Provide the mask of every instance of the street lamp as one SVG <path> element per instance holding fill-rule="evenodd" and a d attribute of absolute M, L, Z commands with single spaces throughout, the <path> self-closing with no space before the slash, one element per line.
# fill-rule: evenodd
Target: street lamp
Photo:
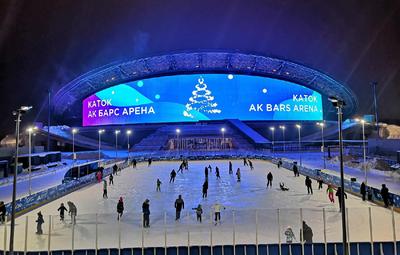
<path fill-rule="evenodd" d="M 118 156 L 118 135 L 120 132 L 120 130 L 115 130 L 115 149 L 116 159 Z"/>
<path fill-rule="evenodd" d="M 272 133 L 272 153 L 274 153 L 274 135 L 275 127 L 270 127 L 270 129 Z"/>
<path fill-rule="evenodd" d="M 362 127 L 363 146 L 363 166 L 365 174 L 365 184 L 367 184 L 367 173 L 366 156 L 366 142 L 365 131 L 365 127 L 366 121 L 363 119 L 355 119 L 355 121 L 361 123 Z"/>
<path fill-rule="evenodd" d="M 21 116 L 27 112 L 31 109 L 32 109 L 32 106 L 21 106 L 20 108 L 12 112 L 13 115 L 16 116 L 16 124 L 15 137 L 16 135 L 15 155 L 13 183 L 12 202 L 11 220 L 10 229 L 10 237 L 9 250 L 9 254 L 12 255 L 14 254 L 14 244 L 15 222 L 15 218 L 16 196 L 17 175 L 18 165 L 18 154 L 19 136 L 20 128 Z"/>
<path fill-rule="evenodd" d="M 301 126 L 300 124 L 296 124 L 296 128 L 298 129 L 298 143 L 299 157 L 299 161 L 301 167 L 302 165 L 302 159 L 301 144 Z"/>
<path fill-rule="evenodd" d="M 74 162 L 76 160 L 75 149 L 75 135 L 78 131 L 78 129 L 74 128 L 72 130 L 72 152 L 74 154 L 72 154 Z"/>
<path fill-rule="evenodd" d="M 344 174 L 343 153 L 343 141 L 342 126 L 342 122 L 343 116 L 342 109 L 345 104 L 344 101 L 341 100 L 334 97 L 329 97 L 328 100 L 332 102 L 333 106 L 337 109 L 338 118 L 339 136 L 339 140 L 340 162 L 340 169 L 341 187 L 341 191 L 340 198 L 342 202 L 341 204 L 342 224 L 342 233 L 343 241 L 342 239 L 344 255 L 348 255 L 347 237 L 346 224 L 346 217 L 344 193 L 345 192 L 344 179 Z"/>
<path fill-rule="evenodd" d="M 325 157 L 324 142 L 324 129 L 325 125 L 324 122 L 317 122 L 317 126 L 321 127 L 321 151 L 323 154 L 323 159 L 324 169 L 326 169 L 326 161 Z"/>
<path fill-rule="evenodd" d="M 130 136 L 132 132 L 131 130 L 127 130 L 126 132 L 127 136 L 127 148 L 128 156 L 128 160 L 130 160 Z"/>
<path fill-rule="evenodd" d="M 181 131 L 178 127 L 176 130 L 177 140 L 177 150 L 179 150 L 180 144 L 179 140 L 179 136 Z"/>
<path fill-rule="evenodd" d="M 283 150 L 285 153 L 285 127 L 286 126 L 282 125 L 278 127 L 282 130 L 283 145 Z"/>
<path fill-rule="evenodd" d="M 105 130 L 103 129 L 99 129 L 98 132 L 98 159 L 99 163 L 98 163 L 100 166 L 101 152 L 101 134 L 105 132 Z"/>
<path fill-rule="evenodd" d="M 28 129 L 27 127 L 28 137 L 28 143 L 29 157 L 28 162 L 29 160 L 29 165 L 28 169 L 29 175 L 29 195 L 31 195 L 31 176 L 32 168 L 31 163 L 32 145 L 32 133 L 38 128 L 36 127 L 29 127 Z"/>
<path fill-rule="evenodd" d="M 226 148 L 225 147 L 225 139 L 224 135 L 226 130 L 223 126 L 221 129 L 222 137 L 222 149 Z"/>

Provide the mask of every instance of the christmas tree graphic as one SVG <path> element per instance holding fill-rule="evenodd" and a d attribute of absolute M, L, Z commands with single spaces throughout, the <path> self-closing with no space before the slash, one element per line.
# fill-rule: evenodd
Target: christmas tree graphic
<path fill-rule="evenodd" d="M 183 111 L 183 115 L 186 117 L 190 118 L 194 118 L 193 114 L 190 112 L 194 111 L 212 114 L 217 114 L 221 113 L 221 110 L 217 109 L 218 104 L 212 101 L 214 101 L 214 96 L 211 95 L 211 91 L 207 89 L 207 86 L 205 82 L 204 84 L 204 78 L 200 76 L 198 80 L 198 84 L 195 85 L 196 90 L 193 91 L 188 103 L 186 105 L 186 110 Z"/>

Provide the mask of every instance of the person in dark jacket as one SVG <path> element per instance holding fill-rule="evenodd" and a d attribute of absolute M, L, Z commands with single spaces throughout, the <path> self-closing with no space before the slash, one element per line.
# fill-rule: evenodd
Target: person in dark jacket
<path fill-rule="evenodd" d="M 150 167 L 152 163 L 152 159 L 150 157 L 148 160 L 148 167 Z"/>
<path fill-rule="evenodd" d="M 340 213 L 341 211 L 342 206 L 341 194 L 342 190 L 341 187 L 337 187 L 337 190 L 336 195 L 338 198 Z M 347 199 L 347 195 L 344 191 L 344 198 Z"/>
<path fill-rule="evenodd" d="M 303 225 L 301 230 L 300 232 L 301 240 L 306 243 L 311 243 L 313 242 L 312 237 L 313 239 L 313 232 L 310 226 L 307 225 L 305 221 L 303 221 Z"/>
<path fill-rule="evenodd" d="M 386 208 L 389 206 L 389 191 L 385 184 L 382 184 L 381 195 Z"/>
<path fill-rule="evenodd" d="M 297 177 L 299 176 L 298 165 L 297 167 L 297 162 L 294 162 L 293 167 L 294 176 Z"/>
<path fill-rule="evenodd" d="M 282 165 L 282 161 L 280 158 L 277 163 L 277 167 L 280 168 Z"/>
<path fill-rule="evenodd" d="M 254 169 L 253 164 L 251 160 L 248 160 L 249 166 L 252 171 Z"/>
<path fill-rule="evenodd" d="M 216 178 L 219 179 L 220 179 L 220 172 L 218 167 L 214 168 L 216 169 Z"/>
<path fill-rule="evenodd" d="M 203 198 L 207 198 L 208 190 L 208 183 L 207 178 L 203 184 L 202 189 L 202 196 Z"/>
<path fill-rule="evenodd" d="M 323 180 L 324 179 L 320 178 L 318 180 L 318 190 L 322 189 L 323 187 Z"/>
<path fill-rule="evenodd" d="M 157 192 L 161 192 L 161 187 L 162 181 L 161 183 L 160 179 L 157 179 L 156 186 L 156 190 Z"/>
<path fill-rule="evenodd" d="M 120 197 L 118 202 L 117 205 L 117 220 L 120 220 L 123 214 L 124 208 L 124 204 L 123 199 L 124 198 Z"/>
<path fill-rule="evenodd" d="M 107 181 L 105 180 L 103 180 L 103 198 L 107 198 L 106 199 L 108 198 L 107 185 Z"/>
<path fill-rule="evenodd" d="M 369 201 L 373 201 L 373 191 L 371 187 L 367 187 L 367 191 L 368 199 Z"/>
<path fill-rule="evenodd" d="M 38 217 L 36 221 L 37 225 L 37 229 L 36 234 L 40 235 L 43 234 L 42 225 L 44 222 L 43 216 L 41 212 L 40 211 L 37 213 Z"/>
<path fill-rule="evenodd" d="M 179 220 L 180 219 L 180 215 L 183 208 L 184 210 L 184 200 L 183 200 L 181 195 L 179 195 L 175 202 L 176 216 L 176 220 Z"/>
<path fill-rule="evenodd" d="M 64 221 L 64 214 L 66 210 L 67 212 L 67 209 L 64 205 L 64 203 L 61 203 L 60 207 L 57 209 L 59 211 L 60 215 L 60 221 Z"/>
<path fill-rule="evenodd" d="M 111 173 L 109 177 L 109 185 L 114 185 L 113 181 L 114 177 L 112 173 Z"/>
<path fill-rule="evenodd" d="M 202 220 L 202 216 L 203 210 L 201 204 L 200 204 L 195 208 L 193 208 L 191 209 L 196 211 L 196 215 L 197 221 L 199 221 L 201 224 Z"/>
<path fill-rule="evenodd" d="M 273 176 L 271 172 L 270 171 L 267 175 L 267 188 L 270 186 L 272 189 L 272 184 Z"/>
<path fill-rule="evenodd" d="M 309 193 L 313 194 L 312 183 L 311 179 L 307 176 L 305 180 L 305 186 L 306 184 L 308 194 L 311 194 Z"/>
<path fill-rule="evenodd" d="M 6 209 L 5 205 L 3 201 L 0 201 L 0 224 L 3 223 L 5 223 L 6 213 Z"/>
<path fill-rule="evenodd" d="M 362 182 L 361 186 L 360 187 L 360 193 L 362 196 L 362 200 L 365 201 L 366 199 L 366 186 L 365 182 Z"/>
<path fill-rule="evenodd" d="M 118 170 L 118 166 L 115 164 L 114 163 L 113 170 L 113 174 L 116 175 Z"/>
<path fill-rule="evenodd" d="M 229 161 L 229 174 L 233 174 L 233 166 L 231 161 Z"/>
<path fill-rule="evenodd" d="M 175 181 L 176 173 L 174 169 L 173 169 L 170 174 L 170 182 L 169 180 L 170 183 Z"/>
<path fill-rule="evenodd" d="M 150 226 L 150 220 L 149 215 L 150 217 L 150 210 L 149 199 L 146 199 L 142 205 L 143 219 L 143 227 L 145 228 L 149 228 Z"/>

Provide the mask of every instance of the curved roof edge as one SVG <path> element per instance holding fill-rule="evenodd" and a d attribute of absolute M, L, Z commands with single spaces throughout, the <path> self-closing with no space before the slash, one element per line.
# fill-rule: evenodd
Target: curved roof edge
<path fill-rule="evenodd" d="M 53 99 L 57 102 L 54 109 L 56 114 L 63 115 L 67 110 L 78 102 L 80 103 L 84 98 L 98 91 L 111 86 L 122 83 L 152 77 L 190 73 L 224 73 L 243 74 L 263 76 L 290 81 L 304 86 L 314 90 L 320 93 L 324 96 L 333 96 L 343 100 L 346 104 L 343 111 L 346 117 L 355 113 L 358 107 L 358 102 L 356 97 L 350 89 L 336 81 L 331 77 L 321 72 L 293 62 L 276 58 L 251 54 L 220 52 L 185 52 L 149 57 L 127 61 L 113 63 L 97 68 L 78 77 L 61 88 L 55 95 Z"/>

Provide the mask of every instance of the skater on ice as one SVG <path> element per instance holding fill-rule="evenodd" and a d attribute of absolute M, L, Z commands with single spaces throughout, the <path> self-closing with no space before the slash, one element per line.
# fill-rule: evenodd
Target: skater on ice
<path fill-rule="evenodd" d="M 212 168 L 210 164 L 208 167 L 209 169 L 210 174 L 212 172 Z"/>
<path fill-rule="evenodd" d="M 281 190 L 284 191 L 289 191 L 289 188 L 286 187 L 284 183 L 285 182 L 280 182 L 279 185 Z"/>
<path fill-rule="evenodd" d="M 64 214 L 66 210 L 67 212 L 67 209 L 64 205 L 64 203 L 61 203 L 60 207 L 57 209 L 59 211 L 60 221 L 64 221 Z"/>
<path fill-rule="evenodd" d="M 320 178 L 318 180 L 318 190 L 322 189 L 323 187 L 323 180 L 324 179 Z"/>
<path fill-rule="evenodd" d="M 162 181 L 161 183 L 160 179 L 157 179 L 156 186 L 156 190 L 157 192 L 161 192 L 161 187 Z"/>
<path fill-rule="evenodd" d="M 362 196 L 362 200 L 365 201 L 366 199 L 366 195 L 367 189 L 366 191 L 366 186 L 365 182 L 362 182 L 361 186 L 360 187 L 360 193 Z"/>
<path fill-rule="evenodd" d="M 204 171 L 205 177 L 205 179 L 208 179 L 208 169 L 206 166 Z"/>
<path fill-rule="evenodd" d="M 282 165 L 282 161 L 280 158 L 277 163 L 277 167 L 280 168 Z"/>
<path fill-rule="evenodd" d="M 229 161 L 229 173 L 230 175 L 233 174 L 233 166 L 231 161 Z"/>
<path fill-rule="evenodd" d="M 192 208 L 193 211 L 194 209 L 196 213 L 196 217 L 197 221 L 201 223 L 202 221 L 202 216 L 203 210 L 201 204 L 199 204 L 196 208 Z"/>
<path fill-rule="evenodd" d="M 220 179 L 220 172 L 218 167 L 216 166 L 215 170 L 216 172 L 216 178 L 219 179 Z"/>
<path fill-rule="evenodd" d="M 149 228 L 150 226 L 150 210 L 149 199 L 146 199 L 142 205 L 143 219 L 143 227 L 145 228 Z"/>
<path fill-rule="evenodd" d="M 215 225 L 217 225 L 217 223 L 221 223 L 221 209 L 227 209 L 224 206 L 217 202 L 218 203 L 215 203 L 212 207 L 212 208 L 214 212 L 214 216 L 216 217 L 214 217 Z"/>
<path fill-rule="evenodd" d="M 382 184 L 382 187 L 380 192 L 386 209 L 387 207 L 388 209 L 389 203 L 389 191 L 385 184 Z"/>
<path fill-rule="evenodd" d="M 236 172 L 237 180 L 237 182 L 241 182 L 241 175 L 240 168 L 238 168 Z"/>
<path fill-rule="evenodd" d="M 297 177 L 299 177 L 299 172 L 297 164 L 297 162 L 294 162 L 293 167 L 294 176 Z"/>
<path fill-rule="evenodd" d="M 113 178 L 114 180 L 114 177 L 112 173 L 111 173 L 109 177 L 109 185 L 114 185 Z"/>
<path fill-rule="evenodd" d="M 180 219 L 180 215 L 183 208 L 184 210 L 184 200 L 183 200 L 181 195 L 179 195 L 175 202 L 176 215 L 176 219 L 174 220 L 178 220 Z"/>
<path fill-rule="evenodd" d="M 243 166 L 248 166 L 247 158 L 243 158 Z"/>
<path fill-rule="evenodd" d="M 208 181 L 207 178 L 203 184 L 202 189 L 202 196 L 203 198 L 207 198 L 208 192 Z"/>
<path fill-rule="evenodd" d="M 150 157 L 148 160 L 148 167 L 150 167 L 152 163 L 152 159 Z"/>
<path fill-rule="evenodd" d="M 267 175 L 267 188 L 270 186 L 272 189 L 272 184 L 273 176 L 271 172 L 270 171 Z"/>
<path fill-rule="evenodd" d="M 305 221 L 303 221 L 302 225 L 303 225 L 301 230 L 300 231 L 300 236 L 303 238 L 299 238 L 305 243 L 312 243 L 313 241 L 313 232 L 310 226 L 307 225 Z"/>
<path fill-rule="evenodd" d="M 337 198 L 338 196 L 339 207 L 341 213 L 342 204 L 341 195 L 342 191 L 341 187 L 338 187 L 336 193 Z M 344 195 L 344 199 L 347 199 L 347 195 L 344 191 L 343 193 Z"/>
<path fill-rule="evenodd" d="M 170 174 L 170 179 L 169 183 L 174 182 L 175 181 L 176 173 L 174 169 L 173 169 Z"/>
<path fill-rule="evenodd" d="M 313 194 L 312 183 L 312 181 L 307 175 L 305 181 L 305 187 L 306 185 L 308 194 L 311 194 L 309 193 Z"/>
<path fill-rule="evenodd" d="M 123 199 L 124 198 L 120 197 L 118 202 L 117 205 L 117 220 L 120 220 L 123 214 L 124 208 L 124 204 Z"/>
<path fill-rule="evenodd" d="M 97 171 L 96 176 L 98 183 L 100 183 L 102 179 L 102 173 L 99 169 L 99 171 Z"/>
<path fill-rule="evenodd" d="M 39 211 L 37 214 L 38 217 L 36 221 L 37 225 L 37 229 L 36 234 L 41 235 L 43 234 L 42 225 L 44 222 L 43 216 L 41 212 Z"/>
<path fill-rule="evenodd" d="M 117 175 L 118 167 L 115 163 L 113 166 L 113 173 L 111 174 Z"/>
<path fill-rule="evenodd" d="M 286 243 L 290 244 L 293 243 L 293 240 L 296 240 L 294 233 L 291 227 L 289 226 L 288 226 L 285 231 L 284 233 L 286 237 Z"/>
<path fill-rule="evenodd" d="M 334 189 L 332 185 L 328 184 L 328 186 L 326 192 L 328 193 L 328 197 L 331 203 L 334 203 L 335 202 L 334 197 Z"/>
<path fill-rule="evenodd" d="M 103 180 L 103 198 L 107 198 L 106 199 L 108 198 L 107 189 L 107 181 L 105 180 Z"/>
<path fill-rule="evenodd" d="M 368 186 L 367 191 L 368 200 L 371 201 L 373 200 L 373 192 L 372 188 Z"/>
<path fill-rule="evenodd" d="M 4 202 L 5 201 L 0 201 L 0 224 L 5 223 L 6 215 L 6 208 Z"/>
<path fill-rule="evenodd" d="M 253 170 L 254 169 L 253 164 L 251 160 L 248 160 L 248 163 L 251 170 Z"/>
<path fill-rule="evenodd" d="M 71 218 L 71 224 L 76 224 L 76 221 L 77 209 L 74 203 L 70 201 L 67 202 L 68 207 L 68 211 Z"/>

